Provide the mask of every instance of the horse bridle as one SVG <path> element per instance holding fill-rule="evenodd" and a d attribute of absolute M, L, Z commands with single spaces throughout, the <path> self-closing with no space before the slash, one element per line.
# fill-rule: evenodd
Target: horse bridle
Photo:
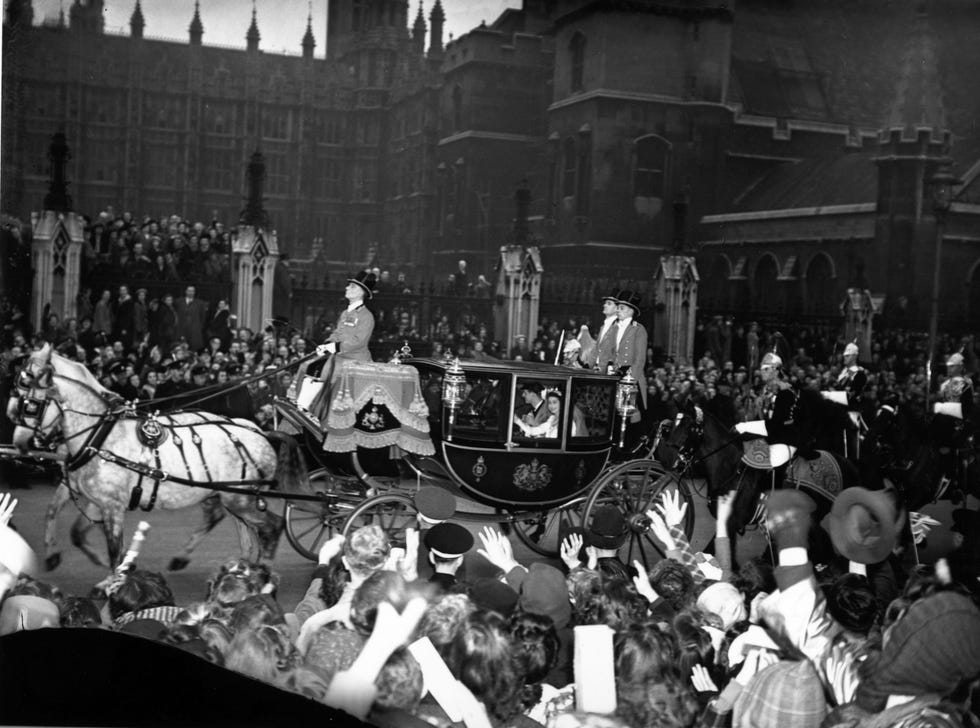
<path fill-rule="evenodd" d="M 55 372 L 50 364 L 46 364 L 38 375 L 33 374 L 22 368 L 15 385 L 18 395 L 17 417 L 14 421 L 15 425 L 30 430 L 33 439 L 47 446 L 55 444 L 55 426 L 63 417 L 66 410 L 89 416 L 99 418 L 95 424 L 66 438 L 62 434 L 58 436 L 62 442 L 84 436 L 100 427 L 112 411 L 111 407 L 103 413 L 85 412 L 65 408 L 59 398 L 45 396 L 43 399 L 32 395 L 35 390 L 46 390 L 52 388 L 54 378 L 61 378 L 76 384 L 90 391 L 107 404 L 111 404 L 110 399 L 86 382 Z M 58 414 L 50 426 L 52 432 L 47 434 L 41 430 L 47 408 L 52 402 L 58 408 Z M 34 420 L 33 425 L 28 420 Z"/>

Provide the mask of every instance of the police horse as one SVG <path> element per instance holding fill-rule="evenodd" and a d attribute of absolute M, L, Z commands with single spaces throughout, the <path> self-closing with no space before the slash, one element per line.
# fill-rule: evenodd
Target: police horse
<path fill-rule="evenodd" d="M 197 504 L 216 493 L 222 507 L 235 518 L 243 558 L 253 560 L 273 554 L 284 524 L 281 517 L 267 509 L 261 491 L 275 488 L 309 490 L 305 461 L 295 441 L 278 433 L 263 433 L 254 422 L 197 411 L 179 412 L 158 418 L 141 416 L 128 409 L 118 396 L 103 387 L 84 366 L 58 355 L 48 344 L 30 354 L 17 382 L 18 398 L 13 444 L 25 452 L 34 438 L 51 439 L 59 429 L 59 446 L 65 449 L 68 487 L 84 496 L 100 510 L 107 544 L 110 567 L 115 568 L 121 559 L 123 521 L 126 509 L 177 509 Z"/>

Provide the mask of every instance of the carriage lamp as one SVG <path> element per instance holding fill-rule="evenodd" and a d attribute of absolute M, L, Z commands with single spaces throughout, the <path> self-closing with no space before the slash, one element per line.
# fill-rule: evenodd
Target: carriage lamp
<path fill-rule="evenodd" d="M 449 421 L 446 436 L 446 441 L 452 441 L 452 434 L 456 412 L 462 404 L 464 395 L 466 376 L 458 358 L 455 358 L 450 367 L 446 372 L 443 379 L 442 401 L 449 414 Z"/>
<path fill-rule="evenodd" d="M 621 420 L 619 447 L 623 449 L 625 441 L 625 432 L 628 419 L 637 411 L 637 398 L 639 390 L 638 382 L 632 375 L 629 369 L 625 376 L 617 383 L 615 409 Z"/>

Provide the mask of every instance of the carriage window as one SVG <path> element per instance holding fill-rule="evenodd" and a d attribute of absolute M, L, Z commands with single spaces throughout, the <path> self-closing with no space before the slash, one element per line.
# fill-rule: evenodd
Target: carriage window
<path fill-rule="evenodd" d="M 454 431 L 455 435 L 497 440 L 501 439 L 501 415 L 509 409 L 509 392 L 507 384 L 510 378 L 500 375 L 467 373 L 466 396 L 456 416 Z"/>
<path fill-rule="evenodd" d="M 595 381 L 573 381 L 571 400 L 573 404 L 572 412 L 571 435 L 574 440 L 608 440 L 611 436 L 615 402 L 615 382 Z"/>
<path fill-rule="evenodd" d="M 567 414 L 564 400 L 565 390 L 565 381 L 554 381 L 519 378 L 517 382 L 515 409 L 511 416 L 512 436 L 515 442 L 527 443 L 532 441 L 546 446 L 559 447 L 561 435 L 567 421 Z"/>

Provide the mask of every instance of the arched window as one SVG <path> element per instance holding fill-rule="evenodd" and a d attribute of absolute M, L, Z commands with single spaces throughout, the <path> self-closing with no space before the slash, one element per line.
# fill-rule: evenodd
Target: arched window
<path fill-rule="evenodd" d="M 576 176 L 577 160 L 575 140 L 569 136 L 564 142 L 563 147 L 563 172 L 562 193 L 563 197 L 571 197 L 575 195 L 576 187 Z"/>
<path fill-rule="evenodd" d="M 574 92 L 582 90 L 584 85 L 583 80 L 584 72 L 586 41 L 585 36 L 580 32 L 576 32 L 573 36 L 570 42 L 571 78 L 570 90 Z"/>
<path fill-rule="evenodd" d="M 456 85 L 453 90 L 452 95 L 453 117 L 453 127 L 454 131 L 462 131 L 463 127 L 463 92 L 460 86 Z"/>

